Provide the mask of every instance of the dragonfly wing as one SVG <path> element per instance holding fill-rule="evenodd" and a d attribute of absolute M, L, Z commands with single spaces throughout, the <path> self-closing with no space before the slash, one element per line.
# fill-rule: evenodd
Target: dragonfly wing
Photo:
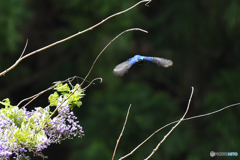
<path fill-rule="evenodd" d="M 125 61 L 119 64 L 114 68 L 113 73 L 117 76 L 123 76 L 128 70 L 131 66 L 129 62 L 130 61 Z"/>
<path fill-rule="evenodd" d="M 162 58 L 157 57 L 153 57 L 152 59 L 152 63 L 153 62 L 155 63 L 159 66 L 167 67 L 172 66 L 173 62 L 170 60 Z"/>

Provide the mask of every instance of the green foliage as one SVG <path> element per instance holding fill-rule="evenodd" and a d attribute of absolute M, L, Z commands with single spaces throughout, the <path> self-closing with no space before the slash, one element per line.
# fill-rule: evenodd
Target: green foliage
<path fill-rule="evenodd" d="M 10 105 L 10 101 L 9 98 L 7 98 L 2 101 L 0 101 L 0 104 L 4 105 L 6 107 L 12 106 Z"/>
<path fill-rule="evenodd" d="M 61 102 L 67 99 L 68 101 L 68 103 L 71 107 L 72 110 L 74 106 L 80 107 L 82 104 L 82 102 L 80 100 L 83 96 L 84 95 L 79 84 L 76 84 L 71 90 L 67 83 L 64 84 L 60 83 L 53 89 L 57 90 L 57 92 L 55 92 L 49 96 L 50 107 L 51 106 L 57 106 L 59 103 L 59 98 L 64 99 Z M 60 95 L 58 93 L 59 91 Z"/>

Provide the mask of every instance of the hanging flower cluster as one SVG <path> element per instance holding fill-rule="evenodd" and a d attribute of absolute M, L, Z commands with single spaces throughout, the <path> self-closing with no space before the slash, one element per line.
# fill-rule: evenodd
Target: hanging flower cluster
<path fill-rule="evenodd" d="M 64 84 L 59 83 L 55 89 L 57 91 L 49 96 L 50 105 L 44 108 L 38 107 L 31 111 L 27 111 L 26 108 L 19 108 L 15 106 L 10 105 L 9 99 L 6 99 L 0 103 L 6 107 L 0 109 L 0 159 L 6 160 L 12 157 L 19 160 L 23 158 L 29 159 L 29 157 L 26 157 L 24 153 L 27 152 L 32 152 L 36 155 L 46 158 L 41 152 L 51 144 L 55 143 L 59 143 L 63 140 L 71 138 L 76 136 L 80 137 L 84 136 L 82 128 L 78 123 L 77 118 L 71 110 L 75 106 L 81 107 L 81 102 L 80 100 L 84 94 L 78 84 L 71 89 L 69 87 L 67 83 L 63 85 Z M 53 112 L 49 111 L 51 106 L 57 107 Z M 56 112 L 55 116 L 53 114 Z"/>

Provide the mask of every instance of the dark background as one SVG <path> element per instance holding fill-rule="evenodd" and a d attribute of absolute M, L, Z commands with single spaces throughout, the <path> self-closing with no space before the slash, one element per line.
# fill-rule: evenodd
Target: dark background
<path fill-rule="evenodd" d="M 116 141 L 121 131 L 129 104 L 132 104 L 127 125 L 116 154 L 116 159 L 128 153 L 152 133 L 164 125 L 181 117 L 186 109 L 192 85 L 195 89 L 188 117 L 213 111 L 233 103 L 239 102 L 240 89 L 239 85 L 240 79 L 240 37 L 240 0 L 198 0 L 194 1 L 186 0 L 153 0 L 148 8 L 142 4 L 128 12 L 114 18 L 94 29 L 77 37 L 34 55 L 24 60 L 15 68 L 0 78 L 0 99 L 10 98 L 12 104 L 16 104 L 21 100 L 39 92 L 51 86 L 53 82 L 66 79 L 75 75 L 85 77 L 95 58 L 110 40 L 123 31 L 130 28 L 137 27 L 147 30 L 148 34 L 138 31 L 125 33 L 110 45 L 99 59 L 90 75 L 88 80 L 98 77 L 103 78 L 103 82 L 94 84 L 86 90 L 82 107 L 74 110 L 86 135 L 82 139 L 67 140 L 59 145 L 52 145 L 44 151 L 50 160 L 60 159 L 65 160 L 100 160 L 111 159 Z M 83 30 L 99 22 L 108 16 L 125 9 L 135 4 L 137 0 L 92 0 L 88 1 L 76 0 L 33 0 L 8 0 L 0 2 L 0 71 L 4 71 L 16 61 L 22 52 L 27 38 L 29 42 L 25 53 L 28 53 Z M 239 146 L 240 142 L 239 133 L 240 107 L 237 106 L 210 116 L 181 123 L 164 142 L 151 159 L 182 159 L 191 160 L 210 159 L 210 151 L 223 152 L 240 152 Z M 163 57 L 173 60 L 173 66 L 167 69 L 159 67 L 149 62 L 137 65 L 130 69 L 128 73 L 122 77 L 116 77 L 112 72 L 113 68 L 119 63 L 126 60 L 136 54 Z M 127 159 L 145 159 L 172 127 L 168 127 L 157 134 L 137 151 Z M 48 105 L 48 96 L 53 92 L 48 92 L 30 104 L 28 108 Z M 37 160 L 42 158 L 32 157 Z"/>

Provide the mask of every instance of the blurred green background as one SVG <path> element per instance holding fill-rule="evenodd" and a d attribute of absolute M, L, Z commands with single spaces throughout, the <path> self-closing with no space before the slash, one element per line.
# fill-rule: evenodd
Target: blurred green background
<path fill-rule="evenodd" d="M 185 111 L 191 90 L 192 85 L 195 89 L 188 117 L 213 111 L 233 103 L 240 102 L 240 73 L 240 0 L 202 0 L 194 1 L 182 0 L 153 0 L 148 8 L 142 4 L 126 13 L 111 19 L 93 30 L 30 57 L 21 62 L 18 66 L 4 76 L 0 77 L 0 99 L 9 98 L 14 105 L 23 99 L 39 92 L 51 86 L 53 82 L 66 79 L 75 75 L 85 77 L 95 58 L 108 42 L 121 32 L 130 28 L 137 27 L 147 30 L 148 34 L 138 31 L 129 32 L 124 34 L 110 45 L 99 59 L 90 75 L 88 80 L 98 77 L 103 78 L 103 82 L 91 86 L 85 91 L 86 95 L 83 99 L 83 106 L 74 110 L 86 134 L 82 139 L 66 140 L 61 144 L 51 146 L 43 152 L 52 160 L 100 160 L 111 159 L 116 141 L 121 131 L 129 105 L 132 105 L 125 131 L 117 150 L 116 159 L 128 153 L 157 129 L 170 122 L 179 119 Z M 137 0 L 127 0 L 123 1 L 113 0 L 92 0 L 88 1 L 76 0 L 34 0 L 9 0 L 0 2 L 0 71 L 7 69 L 18 59 L 24 47 L 27 38 L 29 42 L 25 53 L 28 53 L 71 35 L 92 26 L 110 15 L 125 9 L 135 4 Z M 169 160 L 179 159 L 192 160 L 209 159 L 210 151 L 229 152 L 240 152 L 239 124 L 240 118 L 240 105 L 210 116 L 181 123 L 165 141 L 151 159 L 156 160 L 160 159 Z M 147 62 L 134 66 L 124 77 L 116 77 L 112 72 L 115 66 L 136 54 L 163 57 L 173 60 L 173 66 L 167 69 L 158 67 L 154 64 Z M 172 127 L 168 127 L 157 134 L 127 159 L 145 159 Z M 38 106 L 48 106 L 47 96 L 52 92 L 48 92 L 29 105 L 29 109 Z M 37 160 L 42 158 L 32 157 Z M 224 159 L 227 157 L 218 157 Z"/>

